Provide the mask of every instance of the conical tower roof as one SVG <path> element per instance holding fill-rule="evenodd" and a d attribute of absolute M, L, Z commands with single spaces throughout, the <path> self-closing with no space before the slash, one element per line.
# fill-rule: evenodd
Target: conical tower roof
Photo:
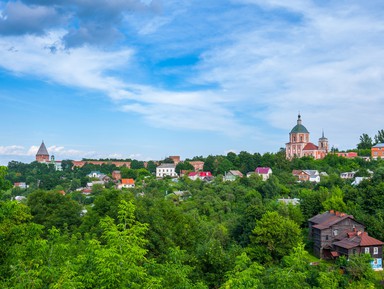
<path fill-rule="evenodd" d="M 39 149 L 36 155 L 36 156 L 40 155 L 41 156 L 49 156 L 49 154 L 44 143 L 44 141 L 42 141 L 42 144 L 41 144 Z"/>

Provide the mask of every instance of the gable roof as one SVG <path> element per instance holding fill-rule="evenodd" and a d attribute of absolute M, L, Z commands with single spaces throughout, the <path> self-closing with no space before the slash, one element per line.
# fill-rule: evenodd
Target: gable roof
<path fill-rule="evenodd" d="M 354 220 L 354 221 L 358 223 L 359 222 L 355 221 L 353 216 L 331 210 L 326 212 L 322 214 L 319 214 L 309 219 L 309 223 L 310 222 L 314 223 L 313 227 L 321 230 L 324 229 L 328 228 L 340 222 L 341 221 L 349 218 Z"/>
<path fill-rule="evenodd" d="M 374 246 L 380 246 L 384 244 L 383 242 L 374 238 L 369 236 L 367 232 L 350 232 L 347 237 L 337 242 L 332 243 L 336 246 L 338 246 L 343 248 L 350 249 L 359 246 L 365 247 Z"/>
<path fill-rule="evenodd" d="M 318 146 L 314 145 L 314 144 L 310 142 L 308 143 L 304 146 L 303 151 L 306 150 L 318 150 Z"/>
<path fill-rule="evenodd" d="M 36 155 L 40 155 L 49 156 L 49 154 L 43 141 L 39 148 L 36 154 Z"/>
<path fill-rule="evenodd" d="M 379 143 L 375 145 L 371 148 L 384 148 L 384 143 Z"/>
<path fill-rule="evenodd" d="M 243 174 L 238 170 L 231 170 L 227 173 L 235 176 L 243 177 Z"/>
<path fill-rule="evenodd" d="M 121 179 L 121 183 L 124 184 L 131 185 L 135 184 L 135 183 L 134 179 L 130 178 L 131 179 Z"/>
<path fill-rule="evenodd" d="M 257 174 L 268 174 L 271 169 L 268 167 L 257 167 L 255 171 Z"/>
<path fill-rule="evenodd" d="M 176 168 L 176 166 L 173 162 L 172 164 L 170 163 L 164 163 L 160 165 L 156 168 Z"/>

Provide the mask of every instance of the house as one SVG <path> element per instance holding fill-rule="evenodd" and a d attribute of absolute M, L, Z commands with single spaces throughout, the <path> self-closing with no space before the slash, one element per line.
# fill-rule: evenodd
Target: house
<path fill-rule="evenodd" d="M 354 171 L 350 172 L 344 172 L 340 174 L 340 178 L 345 179 L 353 179 L 355 176 L 356 172 Z"/>
<path fill-rule="evenodd" d="M 174 164 L 165 163 L 160 165 L 156 168 L 156 177 L 158 178 L 162 178 L 167 176 L 174 177 L 178 177 L 177 173 L 175 171 L 176 165 Z"/>
<path fill-rule="evenodd" d="M 255 171 L 255 174 L 261 176 L 262 176 L 262 180 L 265 181 L 268 179 L 269 179 L 270 175 L 272 175 L 272 169 L 268 167 L 257 167 Z"/>
<path fill-rule="evenodd" d="M 358 156 L 357 152 L 337 152 L 336 155 L 340 157 L 349 158 L 347 159 L 354 158 L 358 157 Z"/>
<path fill-rule="evenodd" d="M 110 181 L 110 177 L 109 177 L 105 174 L 104 174 L 99 171 L 93 171 L 91 172 L 86 176 L 90 178 L 98 179 L 98 180 L 103 182 L 103 184 Z"/>
<path fill-rule="evenodd" d="M 15 189 L 17 187 L 23 189 L 27 189 L 29 186 L 24 182 L 15 182 L 14 185 Z"/>
<path fill-rule="evenodd" d="M 299 204 L 300 203 L 300 199 L 296 198 L 290 199 L 292 198 L 286 198 L 288 199 L 283 198 L 282 199 L 278 199 L 278 202 L 281 202 L 287 205 L 290 204 L 294 206 Z"/>
<path fill-rule="evenodd" d="M 118 186 L 119 189 L 126 188 L 133 188 L 135 187 L 135 183 L 134 179 L 130 178 L 123 178 L 122 180 L 121 178 L 121 182 Z"/>
<path fill-rule="evenodd" d="M 233 181 L 237 179 L 238 178 L 242 178 L 243 176 L 243 175 L 240 171 L 236 170 L 231 170 L 227 172 L 226 172 L 224 176 L 223 175 L 223 180 L 226 181 Z"/>
<path fill-rule="evenodd" d="M 205 172 L 191 172 L 188 174 L 188 178 L 192 180 L 198 180 L 196 179 L 204 180 L 206 178 L 213 178 L 212 174 L 210 173 L 212 172 L 207 171 Z"/>
<path fill-rule="evenodd" d="M 380 158 L 384 158 L 384 143 L 380 143 L 373 146 L 372 145 L 371 152 L 371 157 L 374 159 Z"/>
<path fill-rule="evenodd" d="M 327 155 L 328 151 L 328 139 L 324 135 L 323 131 L 322 136 L 318 141 L 318 146 L 310 142 L 310 133 L 302 123 L 301 116 L 299 113 L 298 117 L 297 124 L 294 126 L 289 134 L 289 141 L 286 145 L 286 158 L 289 159 L 296 157 L 300 158 L 306 156 L 310 156 L 316 159 L 322 159 Z"/>
<path fill-rule="evenodd" d="M 293 170 L 292 172 L 293 176 L 295 176 L 299 182 L 306 181 L 314 182 L 319 183 L 320 181 L 320 175 L 318 171 L 316 170 Z"/>
<path fill-rule="evenodd" d="M 115 180 L 121 180 L 121 172 L 118 170 L 114 170 L 112 173 L 112 178 Z"/>
<path fill-rule="evenodd" d="M 365 232 L 365 226 L 361 223 L 355 220 L 354 216 L 332 210 L 331 210 L 313 217 L 308 220 L 309 232 L 309 238 L 313 243 L 313 247 L 314 253 L 317 257 L 325 259 L 333 259 L 343 255 L 348 258 L 351 254 L 358 254 L 365 253 L 370 254 L 373 259 L 372 266 L 375 269 L 382 269 L 382 248 L 384 243 L 381 241 L 369 236 L 367 232 Z"/>

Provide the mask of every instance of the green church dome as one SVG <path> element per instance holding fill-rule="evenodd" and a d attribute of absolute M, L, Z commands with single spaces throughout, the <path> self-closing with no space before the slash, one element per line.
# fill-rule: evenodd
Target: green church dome
<path fill-rule="evenodd" d="M 298 116 L 297 125 L 293 127 L 293 128 L 290 133 L 292 134 L 293 133 L 309 133 L 305 126 L 302 125 L 301 120 L 301 115 L 299 114 Z"/>

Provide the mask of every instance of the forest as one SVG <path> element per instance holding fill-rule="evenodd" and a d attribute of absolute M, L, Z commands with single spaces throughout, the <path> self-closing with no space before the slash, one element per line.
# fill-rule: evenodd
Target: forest
<path fill-rule="evenodd" d="M 113 181 L 103 185 L 93 185 L 91 194 L 87 196 L 76 190 L 90 180 L 86 175 L 95 170 L 109 175 L 118 168 L 112 165 L 99 166 L 88 164 L 81 168 L 73 168 L 70 160 L 62 161 L 63 171 L 55 171 L 53 167 L 35 162 L 26 164 L 14 161 L 0 168 L 0 240 L 0 288 L 301 288 L 331 289 L 336 288 L 384 288 L 384 273 L 371 270 L 369 255 L 354 255 L 348 260 L 343 257 L 330 261 L 319 260 L 312 255 L 312 245 L 309 241 L 307 219 L 331 209 L 350 214 L 365 225 L 370 236 L 384 241 L 384 160 L 349 159 L 330 154 L 320 161 L 308 157 L 287 160 L 283 150 L 276 153 L 254 154 L 244 152 L 188 159 L 177 166 L 178 172 L 190 169 L 189 160 L 205 161 L 204 170 L 211 171 L 215 178 L 210 183 L 199 180 L 192 181 L 188 177 L 156 179 L 153 173 L 157 165 L 152 162 L 145 168 L 143 162 L 134 161 L 131 168 L 119 167 L 123 178 L 135 178 L 136 188 L 117 190 Z M 239 170 L 245 174 L 260 166 L 269 166 L 274 173 L 266 182 L 256 175 L 240 178 L 232 182 L 224 182 L 222 177 L 228 170 Z M 299 182 L 292 176 L 292 170 L 308 169 L 326 172 L 319 183 Z M 358 176 L 368 177 L 358 185 L 352 185 L 352 180 L 340 178 L 340 173 L 352 171 Z M 295 205 L 279 202 L 278 198 L 298 198 L 300 203 Z M 15 182 L 25 182 L 30 186 L 25 189 L 12 187 Z M 15 196 L 25 196 L 24 200 L 16 201 Z"/>

